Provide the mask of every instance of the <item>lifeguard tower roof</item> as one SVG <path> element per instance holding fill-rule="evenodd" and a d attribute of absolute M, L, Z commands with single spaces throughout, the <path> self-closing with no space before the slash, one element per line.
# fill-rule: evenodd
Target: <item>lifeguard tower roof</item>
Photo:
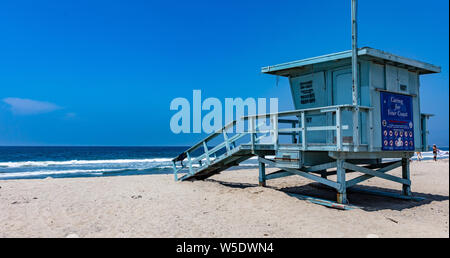
<path fill-rule="evenodd" d="M 398 67 L 402 67 L 409 70 L 409 71 L 418 72 L 418 74 L 425 74 L 438 73 L 442 70 L 440 67 L 427 63 L 403 57 L 368 47 L 364 47 L 359 49 L 358 50 L 358 56 L 370 60 L 387 64 L 394 65 Z M 351 60 L 352 52 L 349 50 L 345 51 L 316 57 L 270 66 L 264 67 L 260 70 L 264 73 L 282 76 L 289 76 L 293 71 L 317 64 L 333 61 L 337 61 L 345 59 Z"/>

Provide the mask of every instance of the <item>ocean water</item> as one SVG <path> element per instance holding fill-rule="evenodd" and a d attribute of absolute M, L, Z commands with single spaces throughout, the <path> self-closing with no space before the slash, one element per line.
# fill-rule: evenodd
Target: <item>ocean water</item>
<path fill-rule="evenodd" d="M 175 157 L 189 147 L 78 147 L 0 147 L 0 180 L 15 179 L 34 179 L 50 177 L 56 178 L 67 177 L 89 177 L 112 176 L 136 175 L 147 174 L 159 174 L 172 173 L 172 166 L 171 159 Z M 253 158 L 240 164 L 243 167 L 257 167 L 257 160 Z M 443 152 L 437 158 L 448 158 L 448 147 L 440 148 Z M 432 152 L 423 152 L 422 154 L 425 161 L 433 158 Z"/>
<path fill-rule="evenodd" d="M 189 147 L 0 147 L 0 179 L 39 178 L 54 177 L 52 178 L 67 177 L 84 177 L 130 175 L 164 173 L 171 173 L 172 164 L 171 159 Z"/>

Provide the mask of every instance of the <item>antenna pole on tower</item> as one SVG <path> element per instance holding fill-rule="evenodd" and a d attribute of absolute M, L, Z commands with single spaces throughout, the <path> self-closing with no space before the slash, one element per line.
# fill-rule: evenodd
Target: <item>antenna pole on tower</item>
<path fill-rule="evenodd" d="M 353 115 L 353 128 L 354 134 L 353 134 L 355 150 L 356 152 L 359 144 L 359 118 L 358 95 L 358 82 L 359 84 L 358 75 L 358 64 L 357 57 L 358 59 L 357 32 L 357 0 L 351 0 L 352 28 L 352 103 L 355 108 Z"/>

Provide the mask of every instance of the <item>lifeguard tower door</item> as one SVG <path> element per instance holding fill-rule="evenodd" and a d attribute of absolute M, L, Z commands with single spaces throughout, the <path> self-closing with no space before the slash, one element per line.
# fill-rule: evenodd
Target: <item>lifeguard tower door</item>
<path fill-rule="evenodd" d="M 332 105 L 352 104 L 352 71 L 350 67 L 332 71 Z M 352 118 L 352 112 L 343 112 L 341 115 L 343 125 L 347 125 L 349 129 L 342 131 L 343 143 L 353 144 L 353 132 L 352 125 L 353 127 Z M 335 117 L 333 117 L 333 123 L 335 123 Z M 358 89 L 358 94 L 360 91 Z M 360 99 L 358 96 L 358 101 Z M 333 141 L 335 142 L 335 138 Z"/>

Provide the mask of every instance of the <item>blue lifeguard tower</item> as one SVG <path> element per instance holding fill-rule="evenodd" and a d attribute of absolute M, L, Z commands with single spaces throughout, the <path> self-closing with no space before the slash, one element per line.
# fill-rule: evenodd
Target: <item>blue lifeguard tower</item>
<path fill-rule="evenodd" d="M 265 186 L 267 180 L 288 176 L 298 175 L 331 187 L 337 190 L 337 203 L 347 204 L 347 189 L 406 199 L 413 199 L 410 188 L 411 184 L 409 168 L 409 160 L 416 151 L 428 150 L 427 135 L 427 119 L 432 115 L 420 113 L 420 75 L 440 73 L 440 67 L 368 47 L 356 48 L 356 9 L 353 7 L 353 46 L 352 50 L 275 65 L 262 67 L 262 73 L 288 77 L 295 110 L 268 114 L 243 117 L 242 119 L 248 122 L 249 130 L 243 133 L 228 134 L 230 128 L 236 126 L 236 121 L 229 124 L 204 139 L 173 159 L 173 167 L 176 180 L 202 180 L 238 164 L 254 156 L 258 156 L 259 166 L 259 184 Z M 377 177 L 402 184 L 402 194 L 364 190 L 353 186 L 373 177 Z M 258 121 L 266 119 L 270 117 L 270 128 L 262 130 L 258 125 Z M 397 177 L 386 173 L 398 167 L 402 167 L 402 177 Z M 265 165 L 276 167 L 280 170 L 270 174 L 265 173 Z M 224 140 L 220 143 L 209 147 L 208 142 L 220 137 Z M 353 172 L 362 174 L 350 180 L 346 180 L 346 174 Z M 331 206 L 337 205 L 320 199 L 319 203 Z M 329 175 L 337 175 L 336 181 L 328 179 Z M 288 135 L 288 141 L 282 137 Z M 386 157 L 392 161 L 385 162 Z M 260 141 L 265 138 L 270 141 Z"/>

